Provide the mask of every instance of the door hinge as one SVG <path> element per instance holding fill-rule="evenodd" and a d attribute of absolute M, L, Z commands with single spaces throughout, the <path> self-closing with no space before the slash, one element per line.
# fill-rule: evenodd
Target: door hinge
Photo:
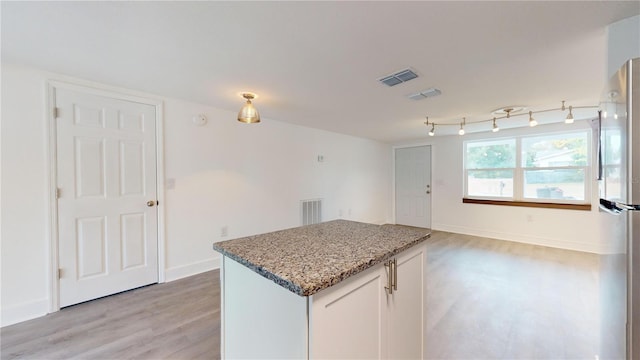
<path fill-rule="evenodd" d="M 61 190 L 60 188 L 56 188 L 55 193 L 56 200 L 57 199 L 59 199 L 61 195 Z"/>
<path fill-rule="evenodd" d="M 59 108 L 55 107 L 52 110 L 52 114 L 54 119 L 57 119 L 59 115 Z"/>
<path fill-rule="evenodd" d="M 62 278 L 63 270 L 64 269 L 60 268 L 57 271 L 57 275 L 58 279 L 61 279 Z"/>

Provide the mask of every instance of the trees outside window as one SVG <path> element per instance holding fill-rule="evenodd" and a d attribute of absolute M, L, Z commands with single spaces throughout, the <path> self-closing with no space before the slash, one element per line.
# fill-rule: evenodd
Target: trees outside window
<path fill-rule="evenodd" d="M 525 136 L 495 140 L 465 141 L 465 197 L 484 199 L 580 203 L 585 203 L 587 198 L 590 151 L 589 140 L 589 132 L 585 130 L 579 132 Z"/>

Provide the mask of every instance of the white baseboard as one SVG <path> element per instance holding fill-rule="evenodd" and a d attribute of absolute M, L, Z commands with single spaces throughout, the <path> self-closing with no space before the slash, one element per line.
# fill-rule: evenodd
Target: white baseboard
<path fill-rule="evenodd" d="M 169 282 L 208 271 L 220 268 L 220 257 L 215 258 L 184 265 L 173 267 L 165 270 L 165 282 Z"/>
<path fill-rule="evenodd" d="M 531 236 L 513 233 L 509 233 L 483 229 L 479 229 L 455 225 L 439 224 L 434 223 L 431 228 L 435 230 L 455 233 L 489 238 L 516 242 L 570 250 L 592 253 L 599 254 L 603 252 L 599 245 L 582 243 L 578 242 L 565 240 Z"/>
<path fill-rule="evenodd" d="M 49 300 L 46 298 L 37 300 L 7 307 L 2 306 L 0 321 L 0 326 L 3 327 L 40 317 L 48 314 L 49 306 Z"/>

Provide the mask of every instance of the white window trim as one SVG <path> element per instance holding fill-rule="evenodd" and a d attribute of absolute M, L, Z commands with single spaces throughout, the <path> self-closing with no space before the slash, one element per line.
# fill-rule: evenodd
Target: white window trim
<path fill-rule="evenodd" d="M 591 190 L 592 182 L 590 181 L 592 174 L 592 131 L 589 129 L 575 129 L 569 131 L 551 132 L 530 134 L 496 138 L 489 138 L 469 140 L 463 142 L 463 148 L 464 198 L 478 200 L 535 203 L 573 204 L 580 205 L 584 205 L 591 204 Z M 586 133 L 587 137 L 586 143 L 587 149 L 587 164 L 583 166 L 529 167 L 522 166 L 522 140 L 531 137 L 538 137 L 568 134 L 574 133 Z M 524 194 L 524 173 L 528 170 L 555 170 L 558 169 L 583 169 L 585 178 L 583 200 L 559 199 L 551 199 L 527 198 Z M 498 141 L 500 140 L 515 140 L 515 168 L 495 168 L 467 169 L 466 164 L 467 148 L 468 144 L 483 142 Z M 468 195 L 468 171 L 513 171 L 513 197 L 484 196 Z"/>

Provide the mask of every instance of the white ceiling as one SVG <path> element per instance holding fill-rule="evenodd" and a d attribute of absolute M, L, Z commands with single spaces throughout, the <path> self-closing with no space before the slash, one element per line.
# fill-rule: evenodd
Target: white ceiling
<path fill-rule="evenodd" d="M 24 64 L 103 83 L 197 102 L 238 112 L 243 102 L 238 93 L 251 90 L 260 96 L 254 103 L 265 121 L 276 120 L 389 142 L 411 141 L 426 136 L 425 116 L 438 123 L 459 123 L 464 116 L 469 122 L 491 118 L 490 111 L 508 105 L 524 105 L 534 111 L 559 106 L 562 99 L 573 105 L 596 105 L 606 78 L 606 25 L 640 13 L 640 1 L 558 2 L 228 2 L 2 2 L 2 61 Z M 377 79 L 407 67 L 413 68 L 421 77 L 391 88 L 378 84 Z M 405 95 L 436 86 L 443 95 L 419 101 L 409 100 Z M 457 126 L 438 127 L 438 134 L 457 132 Z M 503 128 L 527 123 L 524 118 L 501 124 Z"/>

